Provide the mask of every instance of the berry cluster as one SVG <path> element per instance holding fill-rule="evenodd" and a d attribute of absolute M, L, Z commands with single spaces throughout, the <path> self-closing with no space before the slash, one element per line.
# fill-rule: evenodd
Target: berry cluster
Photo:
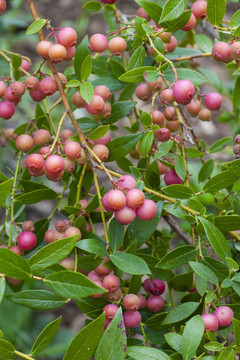
<path fill-rule="evenodd" d="M 234 314 L 231 308 L 227 306 L 221 306 L 215 310 L 214 314 L 208 313 L 204 313 L 201 317 L 204 323 L 205 329 L 205 331 L 217 332 L 219 326 L 222 327 L 226 327 L 232 324 L 232 319 L 234 316 Z"/>

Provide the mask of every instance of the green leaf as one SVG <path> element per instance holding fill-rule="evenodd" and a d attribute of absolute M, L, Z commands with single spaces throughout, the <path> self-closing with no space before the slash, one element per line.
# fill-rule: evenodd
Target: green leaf
<path fill-rule="evenodd" d="M 229 231 L 234 231 L 239 230 L 240 218 L 240 216 L 236 215 L 228 215 L 224 216 L 217 216 L 214 218 L 214 222 L 217 227 L 219 228 L 219 230 L 224 232 Z"/>
<path fill-rule="evenodd" d="M 1 303 L 1 302 L 4 296 L 5 291 L 6 281 L 4 277 L 1 277 L 0 280 L 0 305 Z"/>
<path fill-rule="evenodd" d="M 229 276 L 229 269 L 227 264 L 224 264 L 220 261 L 214 258 L 208 257 L 205 256 L 202 260 L 204 264 L 208 266 L 217 276 L 220 282 L 221 282 L 226 278 Z"/>
<path fill-rule="evenodd" d="M 94 354 L 96 348 L 101 338 L 104 329 L 105 317 L 105 312 L 96 319 L 82 329 L 74 338 L 68 348 L 63 360 L 77 360 L 81 358 L 81 360 L 89 360 Z"/>
<path fill-rule="evenodd" d="M 178 78 L 179 80 L 183 79 L 187 79 L 191 81 L 195 86 L 198 86 L 202 84 L 207 82 L 208 80 L 206 77 L 199 72 L 191 69 L 185 68 L 181 68 L 177 69 Z M 174 75 L 172 71 L 170 70 L 169 70 L 165 72 L 165 77 L 170 81 L 174 81 Z"/>
<path fill-rule="evenodd" d="M 98 127 L 98 122 L 95 120 L 91 118 L 87 117 L 82 117 L 84 118 L 77 119 L 77 122 L 81 130 L 84 134 L 87 133 L 92 130 Z"/>
<path fill-rule="evenodd" d="M 17 70 L 20 66 L 21 68 L 22 62 L 22 57 L 16 54 L 13 54 L 12 59 L 12 66 L 14 70 Z"/>
<path fill-rule="evenodd" d="M 78 87 L 76 88 L 80 87 L 81 83 L 79 80 L 72 80 L 68 81 L 66 85 L 64 86 L 68 88 L 73 88 Z"/>
<path fill-rule="evenodd" d="M 152 124 L 152 118 L 148 113 L 143 111 L 141 114 L 140 118 L 144 126 L 150 127 Z"/>
<path fill-rule="evenodd" d="M 127 344 L 126 333 L 123 321 L 122 310 L 120 307 L 113 319 L 110 323 L 107 329 L 104 333 L 97 348 L 94 359 L 97 360 L 125 360 L 125 355 Z"/>
<path fill-rule="evenodd" d="M 181 342 L 182 336 L 180 334 L 174 333 L 170 333 L 170 332 L 164 335 L 167 342 L 173 349 L 179 353 L 181 353 Z"/>
<path fill-rule="evenodd" d="M 109 304 L 109 302 L 103 298 L 95 298 L 97 299 L 92 298 L 88 297 L 90 298 L 82 299 L 77 299 L 75 300 L 77 305 L 83 313 L 84 313 L 89 317 L 93 319 L 95 319 L 101 315 L 102 313 L 103 307 L 108 304 Z"/>
<path fill-rule="evenodd" d="M 62 317 L 59 317 L 59 318 L 53 321 L 47 325 L 39 335 L 34 344 L 31 351 L 31 355 L 35 356 L 42 352 L 51 342 L 56 335 L 60 325 Z"/>
<path fill-rule="evenodd" d="M 240 25 L 240 9 L 236 11 L 233 15 L 230 20 L 229 26 L 231 29 L 236 28 Z"/>
<path fill-rule="evenodd" d="M 239 110 L 240 104 L 239 90 L 240 84 L 240 76 L 238 76 L 235 82 L 234 88 L 232 96 L 233 110 L 235 112 Z"/>
<path fill-rule="evenodd" d="M 80 240 L 76 245 L 76 247 L 87 252 L 106 257 L 108 256 L 108 253 L 105 246 L 97 240 L 95 239 L 83 239 L 85 240 Z"/>
<path fill-rule="evenodd" d="M 58 194 L 53 190 L 48 188 L 47 189 L 41 188 L 40 189 L 29 192 L 18 194 L 15 197 L 15 201 L 22 204 L 32 204 L 37 203 L 43 200 L 54 200 L 58 198 Z"/>
<path fill-rule="evenodd" d="M 158 263 L 156 267 L 164 269 L 174 269 L 179 267 L 185 264 L 189 261 L 194 259 L 197 250 L 194 246 L 188 245 L 184 245 L 186 246 L 180 246 L 166 254 Z"/>
<path fill-rule="evenodd" d="M 15 349 L 13 345 L 9 342 L 5 340 L 1 339 L 0 340 L 0 360 L 7 360 L 14 359 L 15 357 L 14 351 Z"/>
<path fill-rule="evenodd" d="M 186 154 L 187 158 L 191 159 L 200 157 L 204 154 L 198 150 L 194 148 L 186 148 Z"/>
<path fill-rule="evenodd" d="M 177 31 L 178 30 L 182 28 L 187 23 L 191 16 L 192 12 L 192 10 L 185 10 L 178 18 L 168 21 L 161 21 L 160 19 L 160 25 L 166 29 L 166 31 L 171 32 Z"/>
<path fill-rule="evenodd" d="M 185 319 L 195 312 L 199 305 L 199 303 L 195 302 L 188 302 L 179 305 L 171 311 L 168 314 L 165 318 L 162 323 L 162 325 L 170 324 L 179 322 Z"/>
<path fill-rule="evenodd" d="M 117 252 L 120 248 L 122 244 L 124 236 L 124 225 L 120 224 L 116 219 L 114 216 L 109 225 L 109 232 L 110 246 L 113 252 Z"/>
<path fill-rule="evenodd" d="M 234 336 L 235 344 L 239 344 L 240 342 L 240 321 L 234 318 L 232 320 L 234 332 Z"/>
<path fill-rule="evenodd" d="M 131 357 L 132 359 L 137 360 L 171 360 L 171 357 L 162 351 L 161 350 L 149 347 L 141 346 L 129 346 L 127 350 L 127 355 Z"/>
<path fill-rule="evenodd" d="M 236 167 L 236 171 L 228 170 L 222 172 L 214 176 L 206 182 L 202 190 L 205 192 L 214 193 L 222 189 L 226 188 L 230 186 L 240 178 L 240 172 Z"/>
<path fill-rule="evenodd" d="M 107 146 L 109 150 L 109 157 L 107 161 L 109 162 L 114 161 L 120 159 L 129 153 L 130 150 L 132 150 L 140 139 L 142 137 L 143 133 L 136 133 L 138 134 L 127 135 L 119 137 L 113 140 L 109 143 L 108 142 Z"/>
<path fill-rule="evenodd" d="M 220 354 L 218 358 L 218 360 L 234 360 L 235 358 L 235 352 L 232 348 L 232 346 L 229 346 L 225 348 L 224 349 Z"/>
<path fill-rule="evenodd" d="M 107 119 L 103 120 L 103 123 L 106 124 L 110 124 L 114 123 L 119 120 L 126 116 L 127 116 L 137 103 L 138 102 L 128 101 L 118 101 L 112 105 L 111 114 Z"/>
<path fill-rule="evenodd" d="M 16 304 L 31 308 L 37 310 L 42 310 L 44 311 L 57 309 L 66 304 L 67 300 L 62 297 L 59 296 L 50 291 L 42 290 L 24 290 L 24 291 L 13 293 L 7 295 L 7 299 Z"/>
<path fill-rule="evenodd" d="M 204 333 L 204 325 L 203 321 L 200 316 L 201 315 L 196 315 L 187 322 L 182 335 L 181 353 L 183 358 L 183 360 L 190 360 L 194 357 L 199 346 L 203 335 Z"/>
<path fill-rule="evenodd" d="M 207 15 L 209 22 L 213 25 L 219 25 L 221 22 L 225 14 L 226 10 L 226 0 L 208 0 L 207 7 Z"/>
<path fill-rule="evenodd" d="M 88 135 L 88 139 L 90 140 L 94 140 L 98 139 L 102 137 L 109 131 L 110 125 L 104 125 L 102 126 L 101 126 L 95 129 Z"/>
<path fill-rule="evenodd" d="M 119 269 L 130 274 L 138 275 L 149 274 L 151 273 L 145 261 L 139 257 L 128 253 L 114 253 L 110 255 L 110 258 L 114 265 Z"/>
<path fill-rule="evenodd" d="M 65 258 L 73 249 L 77 241 L 78 237 L 78 235 L 58 240 L 45 246 L 37 252 L 29 259 L 28 263 L 32 270 L 36 271 L 40 268 L 45 268 L 57 263 L 61 260 Z"/>
<path fill-rule="evenodd" d="M 127 71 L 128 69 L 128 71 L 133 69 L 142 67 L 143 64 L 145 59 L 145 50 L 143 46 L 139 46 L 134 52 L 131 57 L 129 61 Z"/>
<path fill-rule="evenodd" d="M 195 273 L 202 277 L 204 279 L 215 285 L 219 284 L 218 283 L 218 279 L 215 273 L 208 267 L 207 266 L 197 262 L 189 261 L 189 264 Z"/>
<path fill-rule="evenodd" d="M 232 141 L 232 137 L 225 137 L 223 138 L 222 138 L 218 140 L 211 145 L 208 150 L 208 153 L 215 153 L 220 151 L 224 149 L 225 146 L 229 145 Z"/>
<path fill-rule="evenodd" d="M 92 69 L 92 64 L 91 55 L 89 55 L 91 54 L 87 55 L 82 64 L 81 69 L 81 80 L 83 81 L 87 80 L 91 73 Z"/>
<path fill-rule="evenodd" d="M 80 88 L 80 93 L 83 99 L 84 99 L 89 105 L 94 95 L 94 89 L 91 83 L 87 81 L 84 81 L 86 82 L 81 83 Z"/>
<path fill-rule="evenodd" d="M 137 16 L 136 17 L 134 21 L 135 25 L 135 29 L 136 33 L 139 38 L 144 39 L 146 37 L 146 33 L 143 28 L 142 26 L 145 22 L 145 20 L 144 19 Z"/>
<path fill-rule="evenodd" d="M 187 6 L 187 0 L 169 0 L 165 3 L 161 16 L 160 23 L 164 21 L 167 21 L 177 19 L 185 10 Z"/>
<path fill-rule="evenodd" d="M 199 172 L 198 177 L 198 181 L 201 182 L 202 182 L 208 179 L 211 175 L 214 169 L 214 159 L 209 159 L 203 164 Z"/>
<path fill-rule="evenodd" d="M 174 198 L 181 199 L 186 199 L 192 197 L 193 193 L 193 191 L 188 187 L 184 185 L 181 185 L 177 184 L 175 185 L 170 185 L 164 188 L 162 188 L 162 191 L 169 196 Z"/>
<path fill-rule="evenodd" d="M 103 288 L 98 286 L 90 280 L 85 276 L 79 273 L 68 271 L 60 271 L 50 275 L 46 277 L 44 282 L 51 290 L 55 292 L 61 296 L 68 298 L 80 298 L 85 297 L 96 294 L 104 293 L 107 291 Z"/>
<path fill-rule="evenodd" d="M 173 145 L 173 141 L 171 140 L 166 141 L 168 142 L 162 142 L 158 147 L 158 149 L 155 154 L 154 159 L 159 159 L 167 154 L 171 149 Z"/>
<path fill-rule="evenodd" d="M 158 4 L 152 2 L 141 0 L 136 0 L 136 1 L 147 13 L 151 18 L 153 20 L 157 23 L 159 22 L 161 16 L 162 10 L 161 6 Z"/>
<path fill-rule="evenodd" d="M 31 272 L 31 271 L 29 266 L 24 258 L 5 248 L 0 248 L 0 272 L 6 275 L 7 276 L 12 277 L 18 279 L 29 279 Z"/>
<path fill-rule="evenodd" d="M 143 135 L 140 141 L 139 148 L 140 153 L 144 156 L 147 156 L 152 146 L 154 137 L 153 131 L 150 130 L 143 134 Z"/>
<path fill-rule="evenodd" d="M 42 28 L 46 23 L 46 19 L 39 19 L 35 21 L 27 28 L 26 33 L 28 35 L 34 34 L 38 32 L 38 31 L 42 29 Z"/>
<path fill-rule="evenodd" d="M 194 36 L 194 40 L 197 45 L 203 52 L 207 53 L 211 53 L 212 51 L 212 46 L 213 46 L 212 42 L 209 37 L 203 34 L 195 34 Z"/>
<path fill-rule="evenodd" d="M 8 179 L 10 180 L 5 181 L 0 184 L 0 207 L 3 204 L 7 196 L 10 194 L 13 180 L 13 178 Z"/>
<path fill-rule="evenodd" d="M 186 175 L 186 165 L 184 159 L 181 155 L 178 155 L 175 159 L 175 170 L 178 176 L 183 180 L 185 179 Z"/>
<path fill-rule="evenodd" d="M 217 342 L 212 341 L 204 345 L 204 348 L 208 351 L 220 351 L 225 347 L 222 344 Z"/>
<path fill-rule="evenodd" d="M 144 81 L 144 79 L 143 75 L 145 71 L 150 70 L 155 70 L 156 68 L 152 66 L 142 66 L 144 67 L 135 68 L 128 71 L 119 77 L 119 80 L 122 81 L 131 83 L 135 83 Z"/>
<path fill-rule="evenodd" d="M 82 6 L 87 10 L 91 12 L 96 12 L 100 10 L 101 10 L 102 6 L 102 4 L 100 2 L 96 1 L 89 1 Z"/>
<path fill-rule="evenodd" d="M 81 70 L 83 63 L 85 59 L 90 53 L 90 51 L 88 47 L 88 38 L 86 35 L 84 38 L 78 46 L 77 45 L 76 52 L 74 58 L 74 69 L 78 79 L 81 81 L 82 81 L 81 74 Z M 82 93 L 81 95 L 83 96 Z M 84 99 L 87 101 L 85 98 Z"/>

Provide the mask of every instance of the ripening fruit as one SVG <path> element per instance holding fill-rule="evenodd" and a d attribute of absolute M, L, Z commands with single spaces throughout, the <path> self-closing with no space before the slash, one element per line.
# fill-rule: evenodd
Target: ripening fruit
<path fill-rule="evenodd" d="M 183 182 L 183 181 L 176 173 L 174 169 L 170 169 L 166 174 L 165 173 L 164 180 L 167 186 L 175 184 L 182 184 Z"/>
<path fill-rule="evenodd" d="M 22 61 L 21 68 L 26 71 L 29 72 L 31 67 L 31 65 L 28 60 L 24 59 L 22 59 Z"/>
<path fill-rule="evenodd" d="M 49 244 L 55 241 L 55 231 L 53 230 L 47 230 L 45 233 L 44 238 L 44 242 L 48 244 Z"/>
<path fill-rule="evenodd" d="M 47 77 L 42 80 L 41 80 L 39 85 L 39 89 L 44 95 L 49 96 L 54 94 L 57 90 L 57 85 L 56 80 L 50 77 Z"/>
<path fill-rule="evenodd" d="M 42 40 L 44 41 L 40 41 L 37 45 L 36 50 L 39 56 L 44 57 L 42 58 L 47 58 L 48 56 L 49 51 L 50 49 L 53 45 L 50 41 Z"/>
<path fill-rule="evenodd" d="M 76 159 L 80 157 L 81 153 L 81 147 L 79 143 L 73 141 L 68 141 L 64 147 L 64 149 L 66 156 L 70 159 Z"/>
<path fill-rule="evenodd" d="M 152 220 L 156 215 L 157 211 L 157 207 L 154 201 L 153 201 L 149 199 L 145 199 L 142 206 L 136 209 L 136 212 L 137 216 L 140 220 L 147 221 Z"/>
<path fill-rule="evenodd" d="M 54 44 L 49 50 L 48 55 L 51 60 L 56 63 L 60 62 L 65 58 L 67 54 L 67 50 L 66 49 L 63 45 L 59 44 Z"/>
<path fill-rule="evenodd" d="M 118 0 L 100 0 L 103 2 L 101 3 L 108 4 L 112 4 L 116 2 Z"/>
<path fill-rule="evenodd" d="M 50 154 L 50 148 L 51 150 L 50 146 L 45 146 L 41 148 L 40 148 L 39 152 L 44 158 L 44 159 L 48 157 Z"/>
<path fill-rule="evenodd" d="M 16 140 L 16 147 L 21 151 L 25 153 L 29 151 L 29 150 L 33 148 L 34 144 L 34 142 L 33 138 L 29 135 L 25 134 L 22 134 L 18 136 Z"/>
<path fill-rule="evenodd" d="M 233 148 L 233 152 L 236 156 L 236 158 L 239 158 L 240 152 L 240 145 L 238 144 L 236 144 Z"/>
<path fill-rule="evenodd" d="M 97 115 L 98 118 L 96 118 L 97 122 L 99 117 L 99 119 L 104 118 L 106 118 L 110 116 L 111 114 L 111 104 L 107 102 L 104 102 L 104 106 L 103 110 L 99 113 Z"/>
<path fill-rule="evenodd" d="M 126 203 L 129 207 L 134 209 L 139 207 L 142 206 L 145 198 L 144 192 L 139 189 L 134 188 L 134 189 L 129 190 L 126 196 Z"/>
<path fill-rule="evenodd" d="M 126 205 L 124 207 L 119 210 L 115 211 L 114 214 L 117 221 L 123 225 L 127 225 L 135 220 L 136 215 L 136 211 L 132 208 Z"/>
<path fill-rule="evenodd" d="M 18 135 L 16 134 L 14 134 L 14 130 L 16 129 L 10 128 L 6 128 L 5 130 L 4 128 L 4 132 L 3 130 L 5 140 L 8 141 L 10 139 L 16 140 L 16 139 Z"/>
<path fill-rule="evenodd" d="M 137 16 L 143 18 L 147 20 L 148 23 L 151 19 L 151 18 L 147 13 L 142 7 L 140 7 L 137 12 Z"/>
<path fill-rule="evenodd" d="M 141 304 L 141 302 L 138 296 L 134 294 L 128 294 L 124 297 L 123 302 L 123 306 L 124 306 L 126 310 L 133 311 L 135 311 L 139 309 Z"/>
<path fill-rule="evenodd" d="M 113 211 L 111 207 L 108 206 L 107 202 L 108 192 L 103 196 L 102 201 L 102 203 L 105 210 L 106 211 L 111 212 Z"/>
<path fill-rule="evenodd" d="M 117 276 L 113 275 L 108 275 L 104 277 L 103 282 L 103 287 L 110 292 L 110 293 L 115 292 L 120 288 L 120 280 Z"/>
<path fill-rule="evenodd" d="M 76 45 L 77 39 L 77 34 L 75 30 L 73 28 L 69 27 L 64 27 L 58 32 L 57 39 L 59 43 L 65 47 L 71 47 L 75 45 Z"/>
<path fill-rule="evenodd" d="M 113 212 L 119 210 L 125 206 L 126 202 L 126 198 L 123 192 L 119 190 L 112 190 L 107 193 L 106 201 L 108 208 L 111 208 Z"/>
<path fill-rule="evenodd" d="M 34 101 L 39 102 L 40 102 L 46 98 L 46 95 L 43 93 L 37 88 L 36 90 L 31 90 L 30 89 L 29 94 Z"/>
<path fill-rule="evenodd" d="M 144 290 L 147 292 L 149 291 L 148 288 L 148 287 L 152 280 L 149 278 L 148 278 L 144 280 L 143 285 Z"/>
<path fill-rule="evenodd" d="M 66 48 L 67 52 L 66 57 L 65 55 L 64 61 L 68 61 L 72 60 L 72 59 L 74 56 L 76 52 L 76 47 L 74 46 L 70 47 L 68 47 Z"/>
<path fill-rule="evenodd" d="M 160 128 L 157 133 L 158 133 L 158 138 L 161 142 L 165 142 L 169 140 L 171 135 L 171 133 L 169 129 L 167 128 Z"/>
<path fill-rule="evenodd" d="M 207 2 L 202 0 L 197 0 L 197 1 L 193 3 L 191 7 L 193 15 L 194 15 L 196 19 L 203 20 L 207 15 Z"/>
<path fill-rule="evenodd" d="M 6 100 L 10 102 L 14 103 L 14 105 L 16 105 L 21 101 L 21 97 L 13 94 L 10 87 L 8 87 L 5 93 L 5 100 Z"/>
<path fill-rule="evenodd" d="M 165 89 L 161 91 L 160 96 L 162 102 L 168 105 L 174 102 L 175 100 L 173 93 L 173 90 L 171 89 Z"/>
<path fill-rule="evenodd" d="M 51 135 L 49 131 L 45 129 L 41 129 L 36 131 L 33 137 L 35 143 L 39 146 L 41 146 L 49 144 L 51 140 Z"/>
<path fill-rule="evenodd" d="M 37 239 L 35 234 L 33 232 L 27 231 L 23 231 L 18 237 L 18 246 L 24 251 L 29 251 L 34 249 L 37 243 Z"/>
<path fill-rule="evenodd" d="M 146 299 L 143 295 L 139 294 L 137 296 L 139 297 L 140 301 L 140 309 L 145 308 L 147 304 L 147 300 Z"/>
<path fill-rule="evenodd" d="M 177 46 L 177 40 L 172 34 L 170 43 L 165 43 L 164 45 L 166 52 L 170 53 L 174 52 Z"/>
<path fill-rule="evenodd" d="M 234 316 L 234 314 L 231 308 L 227 306 L 221 306 L 214 311 L 214 316 L 217 318 L 219 326 L 224 327 L 231 325 L 232 321 L 232 319 Z"/>
<path fill-rule="evenodd" d="M 206 106 L 209 110 L 219 110 L 222 104 L 222 99 L 221 95 L 215 92 L 211 92 L 207 94 L 204 99 L 204 102 Z"/>
<path fill-rule="evenodd" d="M 205 313 L 201 315 L 201 317 L 204 323 L 205 329 L 205 331 L 210 330 L 208 331 L 215 332 L 216 332 L 218 328 L 218 319 L 213 314 L 207 313 Z"/>
<path fill-rule="evenodd" d="M 163 82 L 161 77 L 159 77 L 158 80 L 150 82 L 151 81 L 147 81 L 147 86 L 150 90 L 154 91 L 158 91 L 161 90 L 162 86 L 163 86 Z"/>
<path fill-rule="evenodd" d="M 96 33 L 90 37 L 89 44 L 89 48 L 91 52 L 95 52 L 100 53 L 105 52 L 108 47 L 108 41 L 107 37 L 102 34 Z"/>
<path fill-rule="evenodd" d="M 190 115 L 194 117 L 198 115 L 201 109 L 201 105 L 200 101 L 196 99 L 197 100 L 192 100 L 186 107 L 187 111 L 191 114 Z M 201 0 L 197 0 L 199 1 Z"/>
<path fill-rule="evenodd" d="M 2 97 L 7 89 L 7 86 L 4 81 L 0 80 L 0 99 Z"/>
<path fill-rule="evenodd" d="M 235 41 L 235 42 L 231 44 L 231 58 L 234 59 L 240 59 L 240 41 Z"/>
<path fill-rule="evenodd" d="M 106 319 L 109 321 L 113 321 L 112 320 L 117 312 L 119 308 L 118 307 L 117 305 L 113 304 L 109 304 L 107 305 L 103 308 L 103 312 L 105 312 Z"/>
<path fill-rule="evenodd" d="M 104 136 L 98 139 L 94 140 L 95 145 L 96 144 L 100 144 L 104 145 L 108 144 L 111 140 L 111 136 L 109 132 L 107 132 Z"/>
<path fill-rule="evenodd" d="M 231 50 L 231 46 L 224 42 L 222 42 L 220 41 L 213 45 L 212 50 L 212 55 L 215 60 L 221 62 L 228 62 L 229 58 L 230 60 Z"/>
<path fill-rule="evenodd" d="M 105 265 L 104 267 L 104 263 L 108 261 L 110 259 L 106 258 L 105 258 L 97 268 L 95 268 L 95 271 L 100 277 L 108 275 L 112 270 L 108 268 Z"/>
<path fill-rule="evenodd" d="M 153 124 L 159 125 L 163 125 L 164 121 L 164 117 L 162 113 L 163 112 L 161 112 L 158 110 L 153 110 L 151 116 L 152 116 L 152 120 Z"/>
<path fill-rule="evenodd" d="M 100 277 L 94 270 L 90 272 L 89 272 L 87 276 L 89 279 L 95 282 L 96 281 L 100 281 Z"/>
<path fill-rule="evenodd" d="M 33 232 L 35 230 L 34 225 L 34 223 L 30 220 L 26 220 L 28 221 L 24 221 L 22 225 L 22 230 L 25 231 L 29 231 Z"/>
<path fill-rule="evenodd" d="M 184 31 L 189 31 L 193 29 L 195 27 L 196 23 L 196 18 L 193 13 L 192 13 L 189 20 L 188 21 L 185 26 L 180 29 Z"/>
<path fill-rule="evenodd" d="M 237 144 L 240 144 L 240 134 L 239 134 L 237 135 L 236 135 L 235 139 L 234 139 Z"/>
<path fill-rule="evenodd" d="M 37 90 L 39 86 L 39 79 L 34 76 L 30 76 L 28 77 L 24 80 L 25 88 L 28 90 Z"/>
<path fill-rule="evenodd" d="M 150 89 L 149 88 L 146 83 L 142 83 L 138 85 L 136 89 L 135 93 L 137 97 L 138 98 L 143 101 L 147 101 L 151 98 L 152 94 L 152 90 Z"/>
<path fill-rule="evenodd" d="M 165 118 L 169 121 L 175 120 L 176 118 L 176 111 L 174 107 L 175 106 L 169 106 L 165 108 L 164 113 Z"/>
<path fill-rule="evenodd" d="M 79 200 L 79 202 L 80 206 L 81 204 L 81 209 L 80 213 L 84 215 L 86 215 L 85 208 L 86 210 L 86 208 L 89 204 L 89 203 L 86 199 L 83 199 Z"/>
<path fill-rule="evenodd" d="M 118 181 L 117 180 L 117 185 L 118 189 L 119 189 L 126 192 L 132 189 L 136 188 L 136 181 L 134 177 L 130 175 L 125 175 L 121 177 L 120 177 Z"/>
<path fill-rule="evenodd" d="M 14 104 L 6 100 L 1 102 L 0 103 L 0 117 L 6 120 L 10 119 L 14 114 L 15 112 L 15 108 Z"/>
<path fill-rule="evenodd" d="M 13 95 L 13 96 L 17 96 L 19 97 L 23 96 L 23 95 L 25 92 L 25 88 L 24 84 L 19 81 L 15 81 L 10 84 L 10 88 Z"/>
<path fill-rule="evenodd" d="M 72 226 L 70 227 L 65 231 L 64 236 L 65 237 L 71 237 L 77 235 L 78 235 L 78 237 L 77 241 L 79 241 L 80 240 L 82 236 L 81 231 L 76 227 Z"/>
<path fill-rule="evenodd" d="M 109 50 L 115 55 L 118 56 L 127 49 L 127 45 L 126 41 L 122 38 L 117 36 L 117 37 L 112 38 L 109 42 L 108 45 Z"/>
<path fill-rule="evenodd" d="M 161 175 L 166 174 L 166 173 L 169 169 L 168 167 L 158 160 L 157 161 L 157 162 L 159 170 L 159 174 Z"/>
<path fill-rule="evenodd" d="M 130 328 L 135 328 L 140 324 L 142 317 L 141 319 L 141 314 L 137 311 L 126 311 L 125 313 L 124 311 L 123 318 L 125 327 Z"/>
<path fill-rule="evenodd" d="M 51 174 L 57 174 L 62 172 L 64 168 L 65 164 L 63 158 L 57 155 L 52 155 L 48 157 L 45 163 L 45 167 L 47 172 Z"/>
<path fill-rule="evenodd" d="M 104 101 L 101 96 L 97 95 L 94 95 L 90 103 L 91 104 L 85 103 L 85 107 L 88 113 L 96 115 L 97 114 L 103 111 L 104 107 Z"/>
<path fill-rule="evenodd" d="M 66 157 L 64 157 L 65 166 L 64 167 L 64 172 L 68 172 L 69 173 L 73 171 L 75 167 L 75 163 L 74 160 L 72 160 Z"/>
<path fill-rule="evenodd" d="M 28 156 L 26 160 L 26 165 L 28 169 L 31 176 L 35 176 L 36 177 L 40 175 L 41 171 L 44 167 L 44 159 L 42 155 L 37 153 L 33 153 Z"/>
<path fill-rule="evenodd" d="M 154 279 L 149 283 L 148 287 L 148 291 L 149 289 L 150 294 L 155 295 L 159 295 L 163 294 L 163 293 L 165 290 L 165 285 L 163 281 L 159 279 Z"/>
<path fill-rule="evenodd" d="M 6 1 L 4 0 L 0 0 L 0 14 L 1 16 L 4 11 L 5 11 L 6 7 Z"/>
<path fill-rule="evenodd" d="M 75 260 L 73 258 L 69 257 L 62 259 L 59 263 L 60 265 L 64 267 L 69 271 L 74 271 L 75 267 Z"/>
<path fill-rule="evenodd" d="M 11 251 L 20 256 L 23 256 L 24 255 L 24 251 L 18 246 L 12 246 L 10 249 Z"/>
<path fill-rule="evenodd" d="M 177 102 L 180 104 L 186 105 L 190 103 L 194 95 L 195 90 L 194 86 L 192 82 L 186 79 L 182 79 L 182 80 L 177 81 L 173 88 L 173 95 Z"/>
<path fill-rule="evenodd" d="M 94 90 L 94 95 L 97 95 L 102 97 L 104 101 L 108 101 L 110 99 L 111 95 L 110 91 L 108 87 L 104 85 L 101 85 L 97 86 Z"/>
<path fill-rule="evenodd" d="M 210 110 L 205 108 L 201 110 L 200 111 L 198 115 L 199 119 L 203 121 L 210 121 L 211 119 L 211 115 L 212 115 Z"/>
<path fill-rule="evenodd" d="M 69 129 L 64 129 L 60 134 L 60 138 L 62 142 L 64 142 L 68 139 L 74 135 L 74 133 Z"/>
<path fill-rule="evenodd" d="M 106 145 L 98 144 L 94 146 L 92 150 L 93 150 L 93 151 L 101 161 L 106 161 L 108 159 L 109 155 L 109 151 Z"/>
<path fill-rule="evenodd" d="M 67 229 L 67 224 L 65 220 L 58 220 L 55 224 L 55 229 L 59 232 L 65 232 Z"/>
<path fill-rule="evenodd" d="M 91 298 L 98 298 L 103 296 L 105 294 L 103 293 L 99 293 L 101 294 L 97 294 L 91 295 Z M 101 281 L 94 281 L 95 284 L 101 287 L 103 287 L 103 285 Z"/>
<path fill-rule="evenodd" d="M 164 299 L 160 296 L 156 296 L 152 295 L 148 297 L 147 302 L 147 307 L 150 311 L 155 312 L 160 312 L 161 310 L 164 306 Z"/>

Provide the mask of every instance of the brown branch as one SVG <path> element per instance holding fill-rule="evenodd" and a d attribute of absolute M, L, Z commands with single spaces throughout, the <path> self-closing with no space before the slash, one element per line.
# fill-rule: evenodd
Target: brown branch
<path fill-rule="evenodd" d="M 169 215 L 165 215 L 167 216 L 163 216 L 164 219 L 173 230 L 178 234 L 180 238 L 184 240 L 187 245 L 192 245 L 193 243 L 193 241 L 191 237 L 183 231 L 179 225 L 175 220 L 173 216 Z"/>
<path fill-rule="evenodd" d="M 205 53 L 201 54 L 193 55 L 191 56 L 181 57 L 174 59 L 170 60 L 173 62 L 184 61 L 191 60 L 196 58 L 207 57 L 211 57 L 212 55 L 212 53 Z"/>

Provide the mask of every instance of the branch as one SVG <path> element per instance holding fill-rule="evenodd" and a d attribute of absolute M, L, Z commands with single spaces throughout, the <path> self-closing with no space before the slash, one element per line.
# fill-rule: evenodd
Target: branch
<path fill-rule="evenodd" d="M 167 216 L 163 216 L 164 219 L 173 230 L 178 234 L 180 238 L 184 240 L 187 245 L 192 245 L 192 238 L 182 230 L 178 223 L 175 221 L 174 217 L 170 215 L 165 215 Z"/>

